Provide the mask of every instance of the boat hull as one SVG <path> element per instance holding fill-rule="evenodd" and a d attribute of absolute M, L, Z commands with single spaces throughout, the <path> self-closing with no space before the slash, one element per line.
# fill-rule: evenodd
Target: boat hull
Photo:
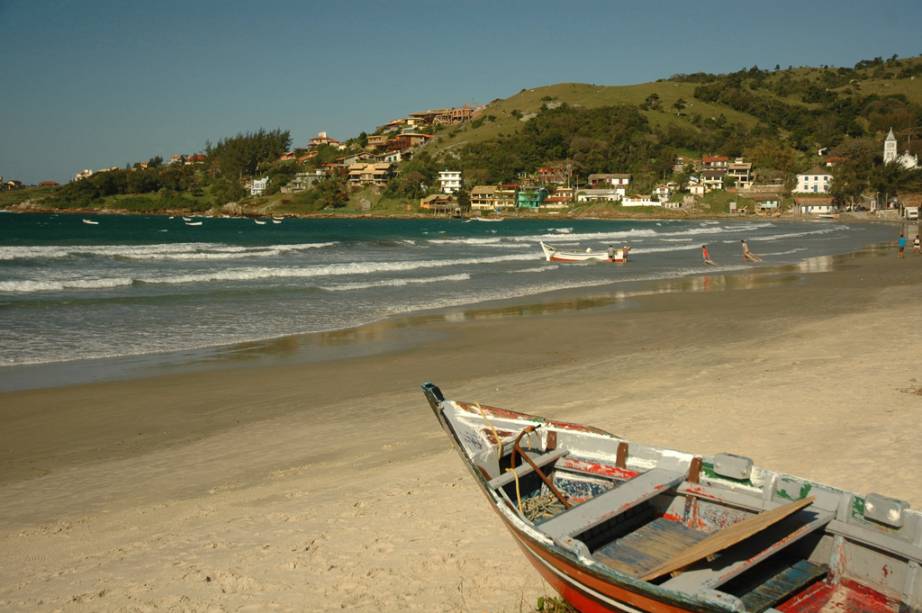
<path fill-rule="evenodd" d="M 587 263 L 591 262 L 612 263 L 624 263 L 628 261 L 628 248 L 616 249 L 610 257 L 607 253 L 599 253 L 587 252 L 583 253 L 575 252 L 563 252 L 542 242 L 541 246 L 547 261 L 557 263 Z"/>

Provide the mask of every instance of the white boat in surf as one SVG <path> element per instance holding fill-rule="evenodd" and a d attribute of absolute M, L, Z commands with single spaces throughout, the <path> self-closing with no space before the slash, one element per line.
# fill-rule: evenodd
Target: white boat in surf
<path fill-rule="evenodd" d="M 282 220 L 273 218 L 272 221 L 273 224 L 281 224 L 282 222 Z"/>
<path fill-rule="evenodd" d="M 583 252 L 567 252 L 561 251 L 543 242 L 540 243 L 547 262 L 564 263 L 595 262 L 624 263 L 628 261 L 628 255 L 631 247 L 625 246 L 616 249 L 612 249 L 610 252 L 593 252 L 590 248 Z"/>
<path fill-rule="evenodd" d="M 473 217 L 465 221 L 468 222 L 502 222 L 505 218 L 500 217 L 496 218 L 490 217 Z"/>
<path fill-rule="evenodd" d="M 254 219 L 254 223 L 255 223 L 259 225 L 265 225 L 267 222 L 264 220 Z"/>
<path fill-rule="evenodd" d="M 184 223 L 187 226 L 202 226 L 204 222 L 200 221 L 188 221 Z"/>
<path fill-rule="evenodd" d="M 82 223 L 89 225 L 99 225 L 99 222 L 97 221 L 84 218 L 83 220 L 82 218 Z"/>
<path fill-rule="evenodd" d="M 185 222 L 192 222 L 193 220 L 193 218 L 184 216 L 182 216 L 182 220 Z"/>

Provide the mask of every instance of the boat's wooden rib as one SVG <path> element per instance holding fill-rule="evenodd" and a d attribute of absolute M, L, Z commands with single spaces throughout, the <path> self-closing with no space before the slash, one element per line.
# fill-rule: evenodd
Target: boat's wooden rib
<path fill-rule="evenodd" d="M 514 470 L 510 470 L 490 480 L 488 485 L 492 488 L 500 488 L 514 482 L 516 478 L 520 479 L 534 472 L 533 468 L 530 464 L 524 463 L 517 466 Z M 532 460 L 539 468 L 543 468 L 548 465 L 567 455 L 569 451 L 565 449 L 556 449 L 545 454 L 532 458 Z"/>

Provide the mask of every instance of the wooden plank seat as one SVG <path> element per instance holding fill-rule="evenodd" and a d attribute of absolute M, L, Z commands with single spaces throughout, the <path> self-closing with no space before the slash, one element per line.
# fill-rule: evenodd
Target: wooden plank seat
<path fill-rule="evenodd" d="M 783 568 L 761 583 L 756 585 L 740 596 L 740 599 L 750 613 L 762 613 L 791 596 L 810 584 L 826 575 L 829 569 L 826 564 L 816 564 L 803 559 Z"/>
<path fill-rule="evenodd" d="M 539 529 L 553 539 L 566 540 L 599 525 L 628 510 L 676 486 L 684 480 L 685 474 L 680 472 L 654 468 L 608 491 L 570 509 L 541 524 Z"/>
<path fill-rule="evenodd" d="M 490 480 L 488 484 L 491 488 L 498 489 L 510 484 L 514 482 L 516 478 L 520 479 L 534 472 L 534 470 L 531 465 L 524 461 L 512 471 L 508 471 Z M 532 461 L 543 470 L 548 465 L 565 456 L 570 452 L 566 449 L 558 448 L 542 455 L 531 457 Z"/>
<path fill-rule="evenodd" d="M 608 566 L 631 576 L 641 575 L 707 537 L 709 533 L 690 528 L 679 522 L 659 517 L 616 540 L 595 550 L 592 555 L 594 559 Z"/>
<path fill-rule="evenodd" d="M 701 568 L 693 568 L 675 576 L 661 585 L 666 588 L 693 594 L 704 589 L 714 589 L 726 583 L 808 535 L 826 526 L 833 519 L 833 513 L 817 509 L 805 509 L 771 525 L 771 529 L 758 532 L 732 546 L 725 549 L 718 558 Z M 732 526 L 713 534 L 711 538 L 718 537 L 721 533 L 734 528 Z M 749 521 L 766 514 L 762 513 L 744 521 Z M 707 543 L 698 543 L 699 547 Z"/>

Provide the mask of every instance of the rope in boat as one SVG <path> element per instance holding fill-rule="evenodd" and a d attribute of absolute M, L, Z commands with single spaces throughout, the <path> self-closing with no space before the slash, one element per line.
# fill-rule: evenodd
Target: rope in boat
<path fill-rule="evenodd" d="M 497 461 L 501 460 L 503 445 L 496 429 L 483 410 L 479 402 L 475 402 L 474 405 L 478 410 L 482 418 L 490 429 L 494 437 L 494 440 L 498 449 L 498 456 Z"/>

